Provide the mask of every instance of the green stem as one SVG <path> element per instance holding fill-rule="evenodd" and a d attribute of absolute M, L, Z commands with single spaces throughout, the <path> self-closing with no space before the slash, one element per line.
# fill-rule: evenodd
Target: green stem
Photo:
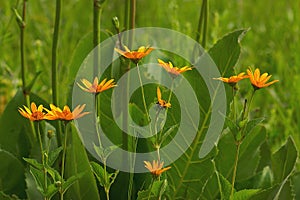
<path fill-rule="evenodd" d="M 64 126 L 65 127 L 64 132 L 64 138 L 63 151 L 62 160 L 61 175 L 61 179 L 60 194 L 60 199 L 62 200 L 65 198 L 63 197 L 64 193 L 63 188 L 62 188 L 64 183 L 64 179 L 65 165 L 66 154 L 67 144 L 67 131 L 68 133 L 67 124 L 69 123 L 65 123 Z"/>
<path fill-rule="evenodd" d="M 148 121 L 150 117 L 149 116 L 149 115 L 146 102 L 145 97 L 144 89 L 143 87 L 143 83 L 141 77 L 141 75 L 138 63 L 136 64 L 138 75 L 138 76 L 141 88 L 142 98 L 143 104 L 146 114 Z"/>
<path fill-rule="evenodd" d="M 231 192 L 230 199 L 234 198 L 233 197 L 234 192 L 234 188 L 236 177 L 237 168 L 239 156 L 240 147 L 241 143 L 241 141 L 237 141 L 236 146 L 236 153 L 234 165 L 232 180 Z"/>
<path fill-rule="evenodd" d="M 154 182 L 154 178 L 152 178 L 151 183 L 149 189 L 148 197 L 147 200 L 149 200 L 151 196 L 151 192 Z"/>
<path fill-rule="evenodd" d="M 29 91 L 26 91 L 26 78 L 25 73 L 26 75 L 25 62 L 25 54 L 24 49 L 25 45 L 25 41 L 24 37 L 26 24 L 26 1 L 28 0 L 23 0 L 23 7 L 21 21 L 19 21 L 20 35 L 20 52 L 21 66 L 21 70 L 22 88 L 23 94 L 24 94 L 27 107 L 30 108 L 30 100 Z M 32 131 L 31 135 L 29 134 L 31 145 L 33 145 L 36 140 L 36 131 L 34 127 L 34 123 L 31 121 L 30 120 L 31 133 Z"/>
<path fill-rule="evenodd" d="M 58 96 L 57 85 L 58 81 L 57 66 L 57 49 L 59 34 L 60 19 L 61 13 L 61 0 L 56 0 L 55 22 L 54 27 L 53 37 L 52 50 L 52 78 L 52 100 L 54 105 L 58 106 Z M 56 127 L 58 128 L 57 133 L 58 131 L 57 142 L 60 147 L 62 143 L 62 135 L 61 124 L 58 120 L 56 123 Z"/>
<path fill-rule="evenodd" d="M 101 0 L 94 0 L 93 19 L 93 45 L 95 49 L 94 50 L 94 70 L 93 68 L 94 77 L 98 76 L 98 66 L 100 58 L 100 49 L 98 46 L 98 45 L 100 42 L 101 22 L 102 4 Z"/>
<path fill-rule="evenodd" d="M 100 149 L 103 150 L 102 142 L 101 141 L 101 137 L 99 129 L 100 124 L 100 120 L 98 122 L 98 118 L 100 119 L 100 94 L 96 95 L 95 96 L 95 108 L 96 112 L 95 117 L 95 122 L 96 130 L 99 146 Z M 99 98 L 96 97 L 98 97 L 99 95 Z M 105 158 L 100 158 L 103 159 Z"/>
<path fill-rule="evenodd" d="M 236 107 L 235 100 L 236 90 L 234 86 L 232 86 L 232 93 L 233 97 L 232 104 L 233 109 L 232 107 L 233 111 L 232 109 L 233 115 L 233 119 L 236 124 Z"/>
<path fill-rule="evenodd" d="M 44 183 L 44 187 L 43 189 L 46 193 L 47 189 L 47 170 L 45 166 L 46 165 L 45 160 L 44 149 L 43 147 L 40 129 L 40 123 L 38 120 L 37 125 L 37 129 L 38 139 L 41 155 L 42 163 L 43 167 Z M 46 200 L 48 199 L 45 195 L 44 198 Z"/>
<path fill-rule="evenodd" d="M 207 29 L 208 23 L 208 8 L 209 10 L 208 4 L 208 0 L 203 0 L 204 8 L 205 6 L 204 11 L 204 18 L 203 27 L 202 42 L 202 47 L 205 48 L 206 46 Z"/>
<path fill-rule="evenodd" d="M 21 73 L 22 83 L 23 93 L 26 94 L 27 92 L 25 91 L 26 86 L 25 69 L 25 62 L 24 45 L 24 37 L 26 22 L 25 24 L 26 10 L 26 0 L 23 0 L 23 4 L 22 19 L 22 23 L 21 21 L 19 25 L 20 29 L 20 46 L 21 64 Z"/>
<path fill-rule="evenodd" d="M 53 36 L 52 51 L 52 92 L 53 104 L 58 105 L 58 101 L 57 86 L 58 79 L 57 78 L 57 49 L 59 33 L 59 29 L 61 12 L 61 0 L 56 0 L 56 5 L 55 20 Z"/>

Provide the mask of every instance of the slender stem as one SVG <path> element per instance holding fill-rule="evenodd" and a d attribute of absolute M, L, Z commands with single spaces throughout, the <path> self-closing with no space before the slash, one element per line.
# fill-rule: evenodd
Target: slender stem
<path fill-rule="evenodd" d="M 21 71 L 22 87 L 23 93 L 25 97 L 25 102 L 26 100 L 27 107 L 30 107 L 30 100 L 29 91 L 26 91 L 26 78 L 25 73 L 26 75 L 25 58 L 25 54 L 24 49 L 25 45 L 25 41 L 24 37 L 26 24 L 26 1 L 28 0 L 23 0 L 23 7 L 21 21 L 19 21 L 20 35 L 20 51 L 21 67 Z M 31 120 L 30 122 L 31 132 L 32 135 L 29 134 L 30 141 L 33 146 L 34 141 L 36 141 L 36 131 L 34 127 L 34 124 Z"/>
<path fill-rule="evenodd" d="M 95 49 L 94 50 L 94 70 L 93 68 L 94 77 L 98 76 L 98 70 L 98 66 L 100 58 L 100 49 L 98 46 L 99 42 L 100 44 L 101 37 L 100 39 L 101 25 L 101 21 L 102 5 L 101 0 L 94 0 L 93 20 L 93 45 Z"/>
<path fill-rule="evenodd" d="M 154 182 L 154 178 L 152 178 L 151 183 L 149 189 L 148 197 L 147 200 L 149 200 L 151 196 L 151 192 Z"/>
<path fill-rule="evenodd" d="M 43 167 L 44 183 L 44 187 L 43 189 L 46 193 L 47 189 L 47 170 L 45 166 L 46 165 L 45 160 L 44 151 L 43 144 L 41 136 L 40 127 L 40 122 L 38 122 L 37 125 L 38 140 L 40 149 L 42 162 Z M 47 200 L 48 199 L 45 195 L 44 198 L 44 200 Z"/>
<path fill-rule="evenodd" d="M 55 22 L 54 27 L 53 37 L 52 46 L 52 78 L 52 100 L 54 105 L 58 106 L 58 96 L 57 85 L 58 81 L 57 66 L 57 54 L 58 48 L 59 28 L 60 24 L 61 8 L 61 0 L 56 0 Z M 56 124 L 58 134 L 57 138 L 57 142 L 60 147 L 62 143 L 62 134 L 61 125 L 60 121 L 57 121 Z"/>
<path fill-rule="evenodd" d="M 21 64 L 21 73 L 22 83 L 23 93 L 26 94 L 25 88 L 26 88 L 25 68 L 25 62 L 24 45 L 24 35 L 25 31 L 24 31 L 26 24 L 26 20 L 25 22 L 26 16 L 26 0 L 23 0 L 23 6 L 22 17 L 22 21 L 19 26 L 20 28 L 20 46 Z"/>
<path fill-rule="evenodd" d="M 232 184 L 231 191 L 230 199 L 232 199 L 234 192 L 234 188 L 236 177 L 237 168 L 239 156 L 240 147 L 241 143 L 241 141 L 238 141 L 236 145 L 236 153 L 234 165 L 232 180 Z"/>
<path fill-rule="evenodd" d="M 125 6 L 124 19 L 125 19 L 124 22 L 124 26 L 126 30 L 128 30 L 130 26 L 130 10 L 131 0 L 126 0 L 125 4 L 124 8 Z"/>
<path fill-rule="evenodd" d="M 208 20 L 208 0 L 203 0 L 204 8 L 205 6 L 204 11 L 203 28 L 202 41 L 202 45 L 204 49 L 206 45 L 207 30 Z"/>
<path fill-rule="evenodd" d="M 135 28 L 135 24 L 136 10 L 136 0 L 130 0 L 131 2 L 130 6 L 131 6 L 130 10 L 131 9 L 130 13 L 131 17 L 130 15 L 131 20 L 130 23 L 130 28 L 133 29 Z"/>
<path fill-rule="evenodd" d="M 138 76 L 141 88 L 142 96 L 143 105 L 146 113 L 147 118 L 149 121 L 149 115 L 146 102 L 145 97 L 144 89 L 143 87 L 143 83 L 141 77 L 140 71 L 138 63 L 136 64 L 138 75 Z"/>
<path fill-rule="evenodd" d="M 98 123 L 98 118 L 100 118 L 100 98 L 100 94 L 96 95 L 95 96 L 95 112 L 96 110 L 95 119 L 95 123 L 97 135 L 99 146 L 100 149 L 103 150 L 101 139 L 100 130 L 99 132 L 100 121 L 100 119 Z M 96 97 L 98 97 L 99 95 L 99 98 Z M 102 157 L 101 159 L 103 159 Z"/>
<path fill-rule="evenodd" d="M 233 97 L 232 104 L 233 109 L 232 107 L 233 111 L 232 109 L 233 116 L 233 119 L 236 124 L 236 108 L 235 99 L 236 91 L 234 86 L 232 86 L 232 93 Z"/>
<path fill-rule="evenodd" d="M 61 180 L 60 195 L 60 199 L 62 200 L 64 199 L 63 194 L 64 196 L 64 192 L 62 188 L 62 187 L 64 183 L 64 179 L 65 165 L 66 154 L 67 144 L 67 134 L 68 130 L 67 125 L 69 123 L 65 123 L 64 126 L 65 127 L 64 132 L 64 138 L 63 151 L 62 160 L 61 175 Z"/>
<path fill-rule="evenodd" d="M 52 51 L 52 92 L 53 104 L 58 105 L 58 101 L 57 86 L 58 79 L 57 76 L 57 49 L 59 33 L 59 29 L 61 12 L 61 0 L 56 0 L 56 5 L 55 20 L 53 36 Z"/>

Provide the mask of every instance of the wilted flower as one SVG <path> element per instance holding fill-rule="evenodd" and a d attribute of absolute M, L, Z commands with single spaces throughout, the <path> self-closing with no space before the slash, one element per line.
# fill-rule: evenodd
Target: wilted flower
<path fill-rule="evenodd" d="M 174 67 L 172 63 L 171 62 L 167 63 L 166 63 L 163 61 L 159 59 L 158 58 L 159 65 L 165 69 L 171 76 L 175 78 L 176 77 L 180 74 L 187 71 L 192 70 L 192 68 L 187 66 L 181 67 L 183 68 Z"/>
<path fill-rule="evenodd" d="M 139 47 L 137 51 L 130 51 L 128 47 L 124 45 L 125 51 L 123 51 L 119 49 L 115 48 L 115 52 L 116 51 L 120 54 L 126 58 L 130 59 L 130 60 L 136 64 L 143 58 L 149 54 L 154 48 L 148 47 L 143 46 Z"/>
<path fill-rule="evenodd" d="M 167 102 L 166 101 L 161 99 L 161 91 L 159 87 L 157 87 L 157 97 L 158 101 L 157 104 L 162 108 L 170 108 L 171 107 L 171 103 Z"/>
<path fill-rule="evenodd" d="M 85 91 L 90 93 L 97 94 L 109 89 L 116 86 L 115 82 L 114 84 L 114 79 L 110 79 L 109 81 L 106 81 L 107 79 L 102 80 L 100 83 L 98 83 L 99 81 L 97 77 L 95 77 L 93 83 L 92 83 L 85 79 L 81 79 L 83 86 L 78 83 L 77 84 L 81 89 Z"/>
<path fill-rule="evenodd" d="M 254 72 L 254 74 L 251 69 L 247 69 L 247 73 L 249 76 L 249 80 L 250 78 L 251 83 L 255 90 L 260 89 L 266 87 L 267 87 L 272 84 L 279 81 L 280 80 L 274 80 L 268 83 L 267 82 L 271 77 L 273 75 L 268 75 L 268 73 L 264 73 L 261 75 L 260 76 L 260 71 L 257 67 Z"/>
<path fill-rule="evenodd" d="M 148 161 L 144 161 L 145 166 L 151 173 L 153 175 L 157 177 L 164 172 L 170 169 L 172 167 L 168 167 L 164 168 L 163 167 L 164 162 L 161 162 L 153 160 L 152 163 Z"/>
<path fill-rule="evenodd" d="M 37 107 L 35 103 L 33 101 L 31 104 L 31 111 L 28 107 L 24 106 L 23 105 L 24 109 L 23 108 L 19 108 L 18 110 L 21 115 L 27 118 L 32 121 L 39 121 L 45 119 L 44 116 L 45 118 L 45 113 L 43 113 L 43 105 L 39 105 L 37 109 Z"/>

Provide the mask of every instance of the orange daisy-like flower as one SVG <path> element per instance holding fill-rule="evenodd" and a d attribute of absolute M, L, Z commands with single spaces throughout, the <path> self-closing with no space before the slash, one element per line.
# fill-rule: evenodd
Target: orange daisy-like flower
<path fill-rule="evenodd" d="M 55 120 L 57 119 L 67 121 L 69 121 L 83 117 L 85 115 L 89 114 L 89 112 L 82 112 L 86 105 L 85 104 L 81 105 L 79 105 L 71 112 L 70 108 L 68 106 L 64 106 L 63 110 L 62 110 L 58 107 L 52 104 L 50 104 L 51 111 L 45 108 L 44 108 L 47 112 L 46 116 L 45 114 L 45 119 L 51 120 Z"/>
<path fill-rule="evenodd" d="M 236 85 L 237 82 L 243 79 L 248 78 L 249 78 L 249 75 L 245 75 L 245 72 L 241 72 L 243 73 L 240 73 L 237 75 L 232 76 L 228 78 L 221 77 L 217 78 L 213 78 L 213 79 L 218 80 L 220 80 L 233 86 Z"/>
<path fill-rule="evenodd" d="M 157 87 L 157 97 L 158 101 L 157 104 L 162 108 L 170 108 L 171 107 L 171 103 L 167 102 L 166 101 L 161 99 L 161 91 L 159 87 Z"/>
<path fill-rule="evenodd" d="M 268 73 L 263 73 L 261 76 L 260 71 L 257 67 L 254 72 L 254 74 L 251 69 L 247 69 L 247 73 L 249 76 L 250 81 L 255 90 L 260 89 L 266 87 L 267 87 L 272 84 L 279 81 L 280 80 L 274 80 L 270 82 L 267 83 L 267 82 L 271 77 L 273 75 L 268 75 Z"/>
<path fill-rule="evenodd" d="M 109 81 L 106 81 L 107 79 L 102 80 L 100 83 L 98 83 L 99 81 L 97 77 L 95 77 L 93 83 L 92 83 L 85 79 L 82 79 L 81 81 L 83 84 L 83 86 L 77 83 L 78 86 L 83 90 L 90 93 L 97 94 L 114 87 L 117 86 L 114 82 L 114 79 L 110 79 Z"/>
<path fill-rule="evenodd" d="M 38 108 L 34 102 L 32 102 L 31 105 L 31 109 L 27 108 L 29 107 L 24 106 L 23 105 L 24 109 L 23 108 L 19 108 L 18 110 L 21 115 L 27 118 L 32 121 L 39 121 L 45 119 L 45 113 L 43 113 L 43 105 L 39 105 Z"/>
<path fill-rule="evenodd" d="M 148 161 L 144 161 L 145 166 L 151 173 L 153 175 L 157 177 L 164 172 L 170 169 L 172 167 L 168 167 L 164 168 L 163 167 L 164 162 L 161 162 L 161 163 L 158 161 L 153 160 L 152 163 Z"/>
<path fill-rule="evenodd" d="M 161 67 L 162 66 L 172 77 L 176 77 L 180 74 L 187 71 L 192 70 L 192 68 L 187 66 L 181 67 L 183 68 L 174 67 L 172 63 L 171 62 L 167 63 L 166 63 L 163 61 L 159 59 L 158 60 L 158 61 Z"/>
<path fill-rule="evenodd" d="M 137 51 L 130 51 L 128 47 L 124 45 L 125 51 L 123 51 L 119 49 L 115 48 L 115 52 L 116 51 L 120 54 L 126 58 L 130 59 L 132 61 L 136 64 L 143 58 L 149 54 L 154 48 L 148 47 L 143 46 L 139 47 Z"/>

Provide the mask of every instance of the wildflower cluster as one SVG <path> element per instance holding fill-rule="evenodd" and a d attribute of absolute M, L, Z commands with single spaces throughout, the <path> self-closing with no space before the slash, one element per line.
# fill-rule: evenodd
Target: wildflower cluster
<path fill-rule="evenodd" d="M 81 105 L 78 105 L 72 112 L 68 106 L 64 106 L 63 110 L 62 110 L 58 107 L 52 104 L 50 104 L 50 110 L 49 110 L 42 105 L 39 105 L 38 108 L 34 102 L 32 102 L 31 105 L 30 110 L 28 107 L 24 106 L 23 105 L 24 109 L 19 107 L 19 110 L 20 114 L 31 121 L 51 120 L 55 120 L 70 121 L 84 116 L 85 115 L 89 114 L 89 112 L 82 112 L 84 109 L 86 105 L 85 104 Z"/>
<path fill-rule="evenodd" d="M 241 80 L 249 78 L 254 90 L 257 90 L 262 88 L 267 87 L 274 83 L 280 81 L 278 80 L 274 80 L 270 82 L 268 82 L 272 75 L 267 74 L 269 73 L 263 73 L 262 75 L 260 71 L 257 67 L 254 72 L 254 74 L 250 68 L 248 69 L 247 70 L 247 74 L 245 74 L 245 72 L 240 73 L 237 75 L 232 76 L 228 78 L 223 77 L 215 78 L 214 79 L 223 81 L 224 82 L 234 87 L 237 83 L 238 82 Z"/>

